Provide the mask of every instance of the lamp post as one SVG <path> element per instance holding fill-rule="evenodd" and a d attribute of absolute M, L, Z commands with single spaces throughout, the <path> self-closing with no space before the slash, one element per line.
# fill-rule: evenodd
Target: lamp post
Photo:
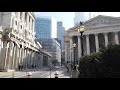
<path fill-rule="evenodd" d="M 78 30 L 78 31 L 81 35 L 81 51 L 82 49 L 81 55 L 84 56 L 83 49 L 83 32 L 85 31 L 85 27 L 84 27 L 82 22 L 80 22 L 80 26 Z"/>
<path fill-rule="evenodd" d="M 74 50 L 74 57 L 73 68 L 75 71 L 75 50 L 76 44 L 74 42 L 73 46 Z"/>

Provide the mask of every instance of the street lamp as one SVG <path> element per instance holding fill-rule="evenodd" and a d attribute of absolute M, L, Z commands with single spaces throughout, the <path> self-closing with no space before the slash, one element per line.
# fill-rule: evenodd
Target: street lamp
<path fill-rule="evenodd" d="M 81 47 L 82 51 L 81 55 L 84 56 L 83 49 L 83 32 L 85 31 L 85 27 L 84 27 L 82 22 L 80 22 L 80 27 L 78 28 L 78 32 L 81 33 Z"/>
<path fill-rule="evenodd" d="M 75 50 L 76 44 L 74 42 L 73 46 L 74 50 L 74 63 L 73 68 L 75 71 Z"/>

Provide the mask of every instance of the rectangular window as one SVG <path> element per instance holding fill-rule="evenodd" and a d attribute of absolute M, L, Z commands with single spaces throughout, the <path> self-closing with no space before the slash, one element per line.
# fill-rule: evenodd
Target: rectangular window
<path fill-rule="evenodd" d="M 27 22 L 27 12 L 25 12 L 25 22 Z"/>
<path fill-rule="evenodd" d="M 16 26 L 17 25 L 17 21 L 15 21 Z"/>

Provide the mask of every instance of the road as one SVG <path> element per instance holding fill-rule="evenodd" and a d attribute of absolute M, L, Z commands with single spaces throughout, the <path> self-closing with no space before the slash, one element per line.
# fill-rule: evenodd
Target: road
<path fill-rule="evenodd" d="M 13 72 L 0 72 L 0 78 L 28 78 L 27 73 L 26 71 L 17 71 Z M 32 72 L 32 78 L 45 78 L 49 76 L 50 76 L 50 69 L 47 69 L 43 70 L 38 70 L 34 72 L 35 71 L 29 71 L 27 72 Z M 55 73 L 55 69 L 52 69 L 51 71 L 51 75 L 54 71 Z"/>
<path fill-rule="evenodd" d="M 44 70 L 46 71 L 41 71 L 33 72 L 32 74 L 32 78 L 45 78 L 49 76 L 50 76 L 50 71 L 48 70 Z M 19 78 L 28 78 L 28 76 L 22 76 L 20 77 L 16 77 Z M 55 72 L 55 70 L 51 70 L 51 74 Z"/>
<path fill-rule="evenodd" d="M 27 73 L 26 71 L 15 71 L 15 72 L 0 72 L 0 78 L 28 78 Z M 48 68 L 47 69 L 43 69 L 43 70 L 42 69 L 39 69 L 34 72 L 33 70 L 32 71 L 31 70 L 27 72 L 32 72 L 32 78 L 50 78 L 50 69 Z M 64 71 L 66 71 L 66 69 L 65 68 L 60 68 L 60 69 L 53 69 L 51 70 L 51 78 L 54 78 L 55 71 L 59 71 L 59 74 Z M 61 74 L 62 75 L 62 74 Z M 59 76 L 60 76 L 60 75 Z"/>

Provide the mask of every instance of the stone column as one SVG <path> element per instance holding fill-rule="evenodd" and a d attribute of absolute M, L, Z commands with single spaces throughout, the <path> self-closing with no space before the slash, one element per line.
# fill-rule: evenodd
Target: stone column
<path fill-rule="evenodd" d="M 13 53 L 12 48 L 12 44 L 13 44 L 11 40 L 9 43 L 9 52 L 8 57 L 7 61 L 8 59 L 7 69 L 11 69 L 11 66 L 12 62 L 11 64 L 12 56 L 12 51 Z"/>
<path fill-rule="evenodd" d="M 35 22 L 33 19 L 32 26 L 33 24 L 32 29 L 34 33 L 34 28 Z"/>
<path fill-rule="evenodd" d="M 43 54 L 41 54 L 41 68 L 43 65 Z"/>
<path fill-rule="evenodd" d="M 86 37 L 86 41 L 87 51 L 87 55 L 91 54 L 90 53 L 90 44 L 89 39 L 89 35 L 87 33 Z"/>
<path fill-rule="evenodd" d="M 119 45 L 119 41 L 118 32 L 114 32 L 115 34 L 115 43 Z"/>
<path fill-rule="evenodd" d="M 7 53 L 8 53 L 7 41 L 4 41 L 4 46 L 3 44 L 5 54 L 4 61 L 4 69 L 6 69 L 6 64 L 8 55 L 7 57 Z"/>
<path fill-rule="evenodd" d="M 94 34 L 95 36 L 95 40 L 96 48 L 96 52 L 100 51 L 99 50 L 99 45 L 98 34 Z"/>
<path fill-rule="evenodd" d="M 81 39 L 80 39 L 80 36 L 78 36 L 78 59 L 80 59 L 81 56 Z M 79 61 L 79 60 L 78 61 Z"/>
<path fill-rule="evenodd" d="M 14 64 L 13 65 L 15 66 L 13 66 L 16 70 L 17 66 L 17 63 L 18 59 L 17 61 L 18 49 L 18 47 L 19 46 L 15 45 L 15 51 L 14 55 L 15 53 L 14 58 Z"/>
<path fill-rule="evenodd" d="M 16 46 L 13 42 L 13 49 L 12 62 L 12 69 L 16 68 L 14 67 L 15 59 L 15 54 L 17 53 L 16 50 Z"/>
<path fill-rule="evenodd" d="M 74 61 L 72 60 L 73 56 L 73 46 L 72 48 L 73 44 L 73 41 L 71 36 L 70 38 L 70 61 Z"/>
<path fill-rule="evenodd" d="M 32 18 L 30 18 L 30 30 L 32 30 Z"/>
<path fill-rule="evenodd" d="M 0 33 L 0 57 L 2 57 L 2 51 L 1 53 L 2 49 L 2 42 L 1 38 L 2 40 L 2 35 Z M 0 62 L 2 63 L 2 58 L 0 58 Z M 1 65 L 0 64 L 0 66 L 1 66 Z"/>
<path fill-rule="evenodd" d="M 22 48 L 20 48 L 19 51 L 19 63 L 21 63 L 21 54 Z"/>
<path fill-rule="evenodd" d="M 107 34 L 109 33 L 104 33 L 105 43 L 106 48 L 108 44 L 108 38 Z"/>
<path fill-rule="evenodd" d="M 29 14 L 27 12 L 27 26 L 29 29 Z"/>
<path fill-rule="evenodd" d="M 67 54 L 67 42 L 65 42 L 65 61 L 68 61 Z"/>
<path fill-rule="evenodd" d="M 25 12 L 22 12 L 22 20 L 24 23 L 25 19 Z"/>
<path fill-rule="evenodd" d="M 26 50 L 26 69 L 28 65 L 28 47 Z"/>
<path fill-rule="evenodd" d="M 23 60 L 23 66 L 25 69 L 26 63 L 26 48 L 24 48 L 24 53 L 23 57 L 24 55 Z"/>
<path fill-rule="evenodd" d="M 20 12 L 18 12 L 18 18 L 20 18 Z"/>

